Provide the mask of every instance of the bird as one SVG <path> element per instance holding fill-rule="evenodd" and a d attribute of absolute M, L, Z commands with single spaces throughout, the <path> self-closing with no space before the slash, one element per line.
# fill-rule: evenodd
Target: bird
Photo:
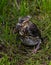
<path fill-rule="evenodd" d="M 20 35 L 20 39 L 23 45 L 27 46 L 31 47 L 29 46 L 33 46 L 37 45 L 35 49 L 34 48 L 33 53 L 36 53 L 37 51 L 40 47 L 40 45 L 42 42 L 41 32 L 40 31 L 36 24 L 30 21 L 31 17 L 32 16 L 27 15 L 29 16 L 21 17 L 18 19 L 18 24 L 17 22 L 15 29 L 14 27 L 14 32 L 19 34 Z"/>

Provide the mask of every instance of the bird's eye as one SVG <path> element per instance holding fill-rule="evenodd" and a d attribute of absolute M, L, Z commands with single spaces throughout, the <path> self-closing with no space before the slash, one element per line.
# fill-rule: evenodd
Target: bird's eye
<path fill-rule="evenodd" d="M 19 24 L 20 23 L 23 23 L 24 20 L 20 20 Z"/>

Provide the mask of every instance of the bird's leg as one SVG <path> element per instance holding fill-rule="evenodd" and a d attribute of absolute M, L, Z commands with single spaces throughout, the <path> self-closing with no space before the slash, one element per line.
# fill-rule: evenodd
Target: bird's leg
<path fill-rule="evenodd" d="M 38 43 L 38 44 L 35 49 L 34 49 L 32 53 L 36 53 L 40 46 L 40 43 Z"/>

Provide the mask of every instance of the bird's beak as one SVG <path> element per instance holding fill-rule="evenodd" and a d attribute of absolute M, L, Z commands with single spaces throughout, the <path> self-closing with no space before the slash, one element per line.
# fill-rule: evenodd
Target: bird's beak
<path fill-rule="evenodd" d="M 16 25 L 16 27 L 15 27 L 13 32 L 14 34 L 18 33 L 21 26 L 20 25 Z"/>
<path fill-rule="evenodd" d="M 16 34 L 17 33 L 17 29 L 15 28 L 14 27 L 13 34 Z"/>

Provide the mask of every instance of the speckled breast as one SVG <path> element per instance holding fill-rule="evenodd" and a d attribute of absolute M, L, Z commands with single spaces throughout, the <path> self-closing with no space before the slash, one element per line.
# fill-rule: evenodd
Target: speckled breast
<path fill-rule="evenodd" d="M 21 38 L 22 43 L 25 45 L 29 46 L 33 46 L 37 44 L 41 43 L 41 39 L 38 38 L 40 37 L 34 37 L 36 38 L 29 36 L 24 37 L 26 38 Z"/>

